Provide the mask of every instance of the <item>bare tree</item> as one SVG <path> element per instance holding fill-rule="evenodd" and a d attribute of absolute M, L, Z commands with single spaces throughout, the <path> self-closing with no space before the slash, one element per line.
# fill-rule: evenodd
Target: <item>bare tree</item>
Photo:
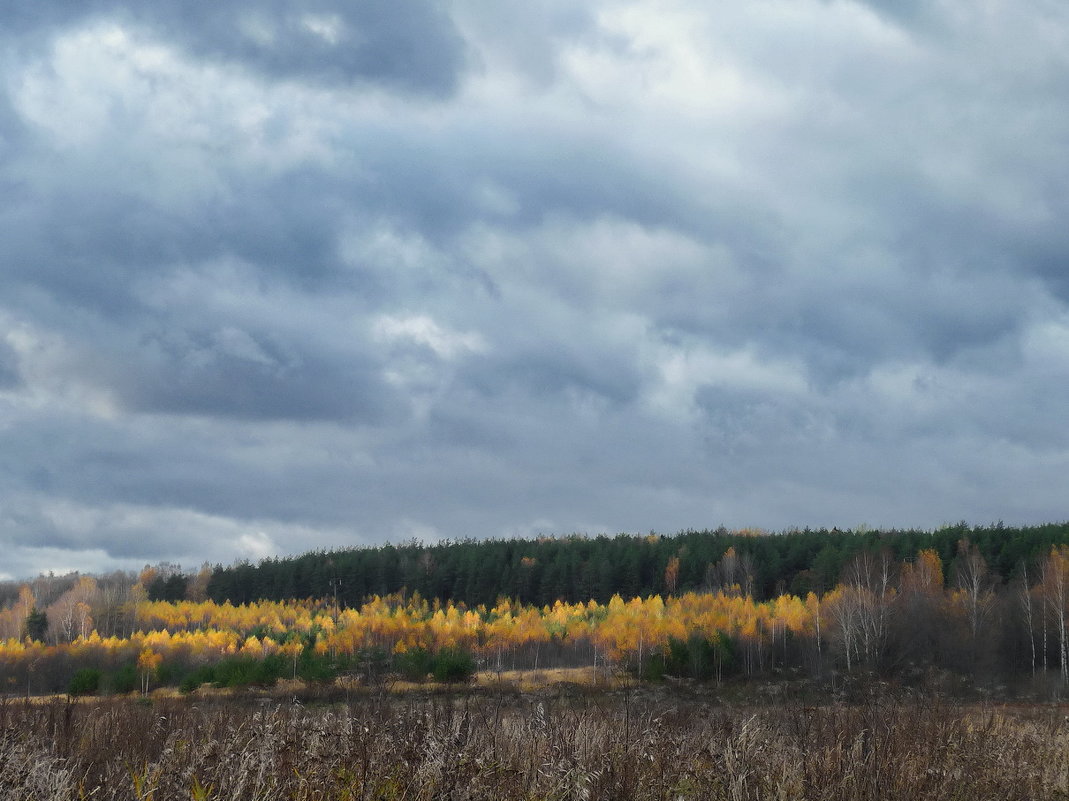
<path fill-rule="evenodd" d="M 50 628 L 51 639 L 56 642 L 70 642 L 79 636 L 88 636 L 92 628 L 92 620 L 90 614 L 92 605 L 96 600 L 98 593 L 96 580 L 88 576 L 80 576 L 72 587 L 65 592 L 48 608 L 47 613 L 51 623 Z"/>
<path fill-rule="evenodd" d="M 845 659 L 847 672 L 851 671 L 854 663 L 860 657 L 861 623 L 863 601 L 855 586 L 840 584 L 825 596 L 821 602 L 832 625 L 828 636 L 841 650 Z"/>
<path fill-rule="evenodd" d="M 22 585 L 19 590 L 18 598 L 10 607 L 0 612 L 0 641 L 11 639 L 19 639 L 22 633 L 27 618 L 36 605 L 36 600 L 32 591 L 28 585 Z"/>
<path fill-rule="evenodd" d="M 1034 591 L 1029 582 L 1028 563 L 1021 562 L 1020 576 L 1017 587 L 1017 593 L 1025 619 L 1031 652 L 1031 670 L 1033 677 L 1036 672 L 1037 658 L 1034 625 Z"/>
<path fill-rule="evenodd" d="M 1067 631 L 1066 616 L 1069 611 L 1069 546 L 1053 547 L 1042 567 L 1041 591 L 1044 602 L 1045 617 L 1052 622 L 1058 635 L 1059 665 L 1063 682 L 1069 683 L 1069 653 L 1067 653 Z"/>
<path fill-rule="evenodd" d="M 882 660 L 887 640 L 889 615 L 896 596 L 894 585 L 894 562 L 887 550 L 876 553 L 866 551 L 859 553 L 847 566 L 843 582 L 852 590 L 856 611 L 858 632 L 860 639 L 859 652 L 870 665 L 878 666 Z"/>
<path fill-rule="evenodd" d="M 967 540 L 963 539 L 959 543 L 958 548 L 959 554 L 956 565 L 956 580 L 974 646 L 979 642 L 980 634 L 990 615 L 995 603 L 994 585 L 995 581 L 988 568 L 986 561 L 978 548 Z"/>

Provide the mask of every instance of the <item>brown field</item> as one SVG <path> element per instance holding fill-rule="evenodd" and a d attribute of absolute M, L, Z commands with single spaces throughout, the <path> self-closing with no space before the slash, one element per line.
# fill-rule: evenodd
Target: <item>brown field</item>
<path fill-rule="evenodd" d="M 256 696 L 92 700 L 88 703 L 0 701 L 0 799 L 63 801 L 84 798 L 120 801 L 232 800 L 355 801 L 359 799 L 614 799 L 829 799 L 940 799 L 1069 799 L 1069 723 L 1063 707 L 1048 705 L 1002 707 L 874 698 L 856 705 L 805 706 L 799 703 L 728 705 L 708 695 L 663 688 L 601 690 L 567 679 L 533 693 L 521 690 L 524 677 L 499 678 L 501 683 L 459 692 L 352 693 L 347 700 L 298 701 Z"/>

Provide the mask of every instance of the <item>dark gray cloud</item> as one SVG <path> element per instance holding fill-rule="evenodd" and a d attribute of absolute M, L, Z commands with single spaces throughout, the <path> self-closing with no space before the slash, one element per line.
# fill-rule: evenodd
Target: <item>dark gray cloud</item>
<path fill-rule="evenodd" d="M 243 332 L 222 331 L 187 344 L 181 352 L 152 350 L 159 358 L 131 369 L 129 365 L 113 365 L 119 375 L 109 382 L 124 410 L 135 413 L 187 414 L 260 419 L 331 420 L 380 424 L 390 417 L 392 394 L 378 377 L 373 365 L 322 362 L 292 354 L 274 354 Z"/>
<path fill-rule="evenodd" d="M 11 347 L 4 342 L 0 342 L 0 389 L 9 390 L 16 388 L 20 381 L 17 356 Z"/>
<path fill-rule="evenodd" d="M 99 2 L 19 4 L 0 12 L 0 457 L 0 573 L 216 560 L 394 539 L 622 531 L 725 525 L 936 525 L 948 521 L 1059 519 L 1069 458 L 1060 399 L 1069 376 L 1069 176 L 1066 164 L 1069 12 L 1030 2 L 981 12 L 969 4 L 667 2 L 654 11 L 637 2 L 502 4 L 479 10 L 425 3 L 145 4 Z"/>
<path fill-rule="evenodd" d="M 449 17 L 439 5 L 422 0 L 400 3 L 379 0 L 350 4 L 318 0 L 297 5 L 284 2 L 237 2 L 207 5 L 189 0 L 163 4 L 141 4 L 102 0 L 91 2 L 50 1 L 17 5 L 5 12 L 5 27 L 10 35 L 47 41 L 58 33 L 100 20 L 128 25 L 178 46 L 193 56 L 240 64 L 266 76 L 342 84 L 365 82 L 433 96 L 445 96 L 455 90 L 465 63 L 464 42 Z"/>

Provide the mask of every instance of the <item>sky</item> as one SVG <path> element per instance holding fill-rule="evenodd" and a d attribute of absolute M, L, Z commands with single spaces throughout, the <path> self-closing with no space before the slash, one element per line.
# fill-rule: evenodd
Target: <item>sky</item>
<path fill-rule="evenodd" d="M 235 560 L 390 542 L 747 527 L 934 527 L 955 522 L 1024 524 L 1066 520 L 1069 429 L 1069 5 L 1061 0 L 544 0 L 226 1 L 20 0 L 0 6 L 0 578 Z"/>

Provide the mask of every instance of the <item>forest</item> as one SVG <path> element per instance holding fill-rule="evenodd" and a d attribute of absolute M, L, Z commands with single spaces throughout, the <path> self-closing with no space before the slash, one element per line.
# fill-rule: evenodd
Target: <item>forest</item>
<path fill-rule="evenodd" d="M 202 686 L 269 685 L 286 678 L 322 683 L 342 678 L 373 685 L 396 677 L 457 681 L 481 672 L 582 666 L 652 682 L 672 678 L 715 682 L 822 681 L 861 675 L 921 686 L 939 682 L 1003 693 L 1060 694 L 1069 682 L 1069 525 L 1011 529 L 950 527 L 931 532 L 686 532 L 676 536 L 625 536 L 382 546 L 184 572 L 175 565 L 148 566 L 138 574 L 48 576 L 4 586 L 0 620 L 0 687 L 8 696 L 69 692 L 76 694 L 147 692 L 164 684 L 190 693 Z"/>
<path fill-rule="evenodd" d="M 938 553 L 945 575 L 952 575 L 962 539 L 976 547 L 994 575 L 1009 581 L 1056 545 L 1069 544 L 1069 522 L 1016 528 L 1003 525 L 971 526 L 961 523 L 932 530 L 794 530 L 771 534 L 760 529 L 687 531 L 666 537 L 658 534 L 499 540 L 473 540 L 425 545 L 421 543 L 310 553 L 298 557 L 212 567 L 205 592 L 213 601 L 239 603 L 264 599 L 319 598 L 336 595 L 339 602 L 353 606 L 372 596 L 407 592 L 473 606 L 494 604 L 502 596 L 539 607 L 561 601 L 606 603 L 616 593 L 625 598 L 716 590 L 724 582 L 715 569 L 730 548 L 744 561 L 745 592 L 762 601 L 787 593 L 801 597 L 834 589 L 847 566 L 859 553 L 886 554 L 899 563 L 926 549 Z M 178 600 L 185 597 L 187 577 L 174 572 L 148 588 L 153 599 Z M 666 571 L 674 559 L 678 569 Z"/>

